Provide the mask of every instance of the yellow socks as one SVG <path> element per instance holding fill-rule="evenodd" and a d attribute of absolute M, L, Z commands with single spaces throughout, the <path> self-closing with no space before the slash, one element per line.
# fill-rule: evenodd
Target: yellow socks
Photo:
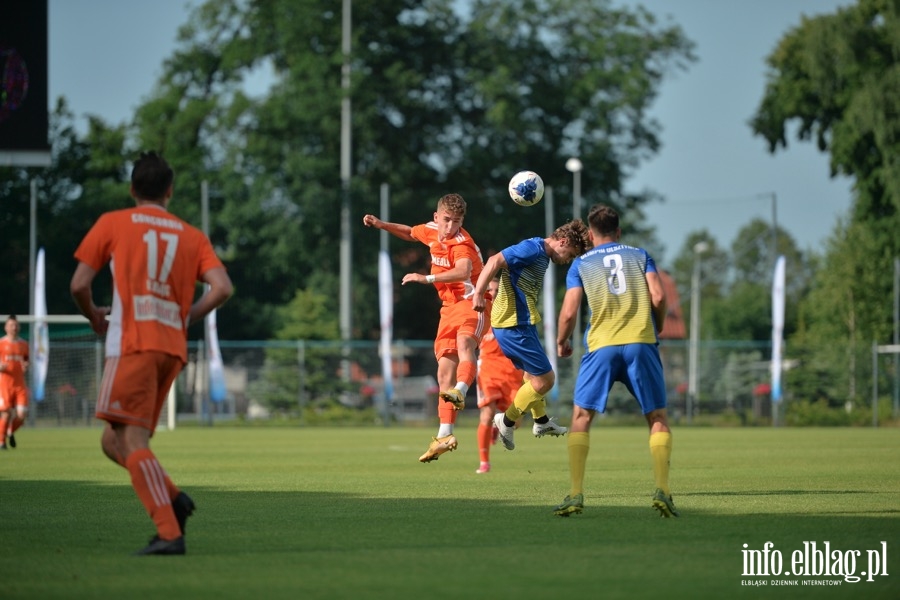
<path fill-rule="evenodd" d="M 672 448 L 672 436 L 670 432 L 658 432 L 650 435 L 649 442 L 650 449 L 653 465 L 653 470 L 657 488 L 661 489 L 667 496 L 671 494 L 668 481 L 669 477 L 670 460 Z"/>
<path fill-rule="evenodd" d="M 537 393 L 529 380 L 524 383 L 517 392 L 512 405 L 507 409 L 506 414 L 508 419 L 515 422 L 528 410 L 534 408 L 537 412 L 541 412 L 543 404 L 543 396 Z M 540 418 L 541 414 L 538 414 L 536 418 Z M 547 413 L 543 411 L 544 416 Z"/>
<path fill-rule="evenodd" d="M 583 493 L 583 483 L 587 458 L 590 446 L 590 438 L 588 432 L 578 432 L 576 433 L 569 433 L 568 440 L 568 445 L 569 467 L 571 482 L 571 496 Z"/>

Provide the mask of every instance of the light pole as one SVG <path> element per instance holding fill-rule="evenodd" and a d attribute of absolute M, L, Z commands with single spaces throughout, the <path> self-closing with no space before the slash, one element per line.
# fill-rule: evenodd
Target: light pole
<path fill-rule="evenodd" d="M 581 172 L 583 168 L 583 163 L 578 157 L 570 157 L 565 164 L 565 168 L 573 174 L 573 220 L 581 217 Z M 576 313 L 572 347 L 573 347 L 573 364 L 577 372 L 578 366 L 582 351 L 582 334 L 581 309 L 580 305 Z"/>
<path fill-rule="evenodd" d="M 708 242 L 700 241 L 693 246 L 694 260 L 691 289 L 690 343 L 689 348 L 689 374 L 686 416 L 687 424 L 691 423 L 694 410 L 694 405 L 697 399 L 697 376 L 700 321 L 700 292 L 701 270 L 701 255 L 709 249 Z"/>

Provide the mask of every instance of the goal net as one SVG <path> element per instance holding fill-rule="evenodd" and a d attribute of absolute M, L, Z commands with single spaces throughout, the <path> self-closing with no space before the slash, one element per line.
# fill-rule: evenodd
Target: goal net
<path fill-rule="evenodd" d="M 26 375 L 31 397 L 29 423 L 44 425 L 90 425 L 94 422 L 94 408 L 102 375 L 104 353 L 102 340 L 94 333 L 86 319 L 80 315 L 50 315 L 45 317 L 49 332 L 48 368 L 43 388 L 45 396 L 39 400 L 35 395 L 34 375 L 35 351 L 33 339 L 36 328 L 34 316 L 28 315 L 17 315 L 21 327 L 20 336 L 29 341 L 32 367 Z"/>

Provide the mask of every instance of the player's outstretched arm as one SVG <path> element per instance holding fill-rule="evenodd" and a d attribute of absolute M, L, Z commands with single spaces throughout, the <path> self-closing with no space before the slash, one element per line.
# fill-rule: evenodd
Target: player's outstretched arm
<path fill-rule="evenodd" d="M 411 234 L 412 228 L 408 225 L 383 221 L 371 214 L 366 214 L 363 218 L 363 222 L 365 226 L 384 230 L 398 238 L 412 242 L 417 241 Z"/>

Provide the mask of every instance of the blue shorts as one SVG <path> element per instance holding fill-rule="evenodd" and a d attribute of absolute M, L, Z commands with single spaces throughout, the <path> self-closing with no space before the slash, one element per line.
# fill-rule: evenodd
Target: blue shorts
<path fill-rule="evenodd" d="M 645 415 L 654 410 L 666 408 L 667 400 L 663 369 L 658 349 L 655 344 L 637 343 L 604 347 L 584 355 L 581 362 L 574 391 L 574 404 L 582 408 L 603 413 L 606 409 L 609 392 L 616 381 L 622 382 L 636 399 Z"/>
<path fill-rule="evenodd" d="M 533 325 L 519 325 L 514 327 L 504 328 L 494 328 L 493 331 L 498 344 L 505 355 L 509 358 L 516 368 L 522 370 L 528 374 L 538 376 L 552 371 L 552 366 L 537 334 L 537 328 Z"/>

